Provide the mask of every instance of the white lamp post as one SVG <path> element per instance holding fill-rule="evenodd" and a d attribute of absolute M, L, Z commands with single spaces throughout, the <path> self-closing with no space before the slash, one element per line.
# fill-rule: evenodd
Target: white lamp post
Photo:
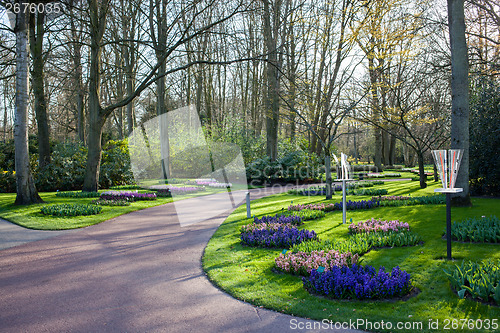
<path fill-rule="evenodd" d="M 346 182 L 349 181 L 354 180 L 350 178 L 350 166 L 347 160 L 347 156 L 343 153 L 341 153 L 341 178 L 336 180 L 337 181 L 342 181 L 342 192 L 343 198 L 342 203 L 343 217 L 342 215 L 344 225 L 346 222 Z"/>
<path fill-rule="evenodd" d="M 463 149 L 452 149 L 448 150 L 432 150 L 432 154 L 443 186 L 443 188 L 435 189 L 435 192 L 446 193 L 446 209 L 447 223 L 446 227 L 447 245 L 447 259 L 452 260 L 451 251 L 451 194 L 463 192 L 463 188 L 455 188 L 454 186 L 456 181 L 459 168 L 463 154 Z"/>

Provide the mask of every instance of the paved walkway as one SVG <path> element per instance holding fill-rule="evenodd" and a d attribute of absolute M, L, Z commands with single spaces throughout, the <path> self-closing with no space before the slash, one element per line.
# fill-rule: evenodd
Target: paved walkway
<path fill-rule="evenodd" d="M 73 232 L 76 230 L 54 231 L 30 230 L 7 221 L 0 218 L 0 250 L 13 247 L 30 242 L 38 240 L 50 238 L 63 234 L 64 233 Z"/>
<path fill-rule="evenodd" d="M 29 230 L 15 230 L 20 238 L 15 242 L 24 242 L 41 237 L 46 239 L 26 243 L 0 251 L 0 332 L 247 332 L 277 332 L 316 331 L 291 329 L 291 320 L 304 324 L 310 321 L 259 308 L 234 299 L 212 285 L 202 271 L 200 258 L 207 243 L 217 228 L 230 212 L 208 220 L 180 228 L 173 203 L 127 214 L 91 227 L 58 234 L 44 232 L 35 234 Z M 251 190 L 253 199 L 272 194 L 273 189 Z"/>

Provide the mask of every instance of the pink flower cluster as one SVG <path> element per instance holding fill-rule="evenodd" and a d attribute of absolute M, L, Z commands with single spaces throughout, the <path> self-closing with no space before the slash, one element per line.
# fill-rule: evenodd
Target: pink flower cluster
<path fill-rule="evenodd" d="M 280 228 L 290 228 L 290 229 L 294 227 L 295 226 L 290 223 L 277 223 L 269 222 L 271 223 L 265 222 L 267 223 L 253 223 L 245 225 L 242 226 L 240 230 L 243 233 L 252 232 L 255 230 L 269 230 L 276 231 Z"/>
<path fill-rule="evenodd" d="M 294 253 L 290 252 L 285 254 L 281 253 L 275 260 L 275 263 L 278 268 L 288 273 L 303 275 L 309 275 L 312 269 L 317 269 L 321 266 L 325 268 L 326 272 L 336 265 L 337 267 L 344 266 L 350 266 L 357 263 L 359 259 L 359 255 L 350 253 L 352 252 L 341 253 L 336 250 L 331 250 L 327 252 L 322 250 L 320 251 L 302 252 Z"/>
<path fill-rule="evenodd" d="M 300 211 L 305 209 L 316 210 L 322 210 L 326 211 L 333 210 L 334 203 L 330 204 L 326 204 L 328 205 L 322 204 L 305 204 L 291 205 L 288 207 L 288 211 Z M 328 209 L 331 208 L 333 209 Z"/>
<path fill-rule="evenodd" d="M 358 233 L 386 232 L 391 231 L 400 231 L 404 230 L 409 231 L 409 224 L 405 222 L 400 222 L 399 220 L 387 221 L 379 220 L 375 220 L 373 217 L 371 220 L 363 221 L 356 223 L 352 223 L 349 227 L 349 232 L 353 234 Z"/>
<path fill-rule="evenodd" d="M 403 200 L 408 200 L 411 198 L 408 196 L 397 196 L 391 195 L 393 196 L 380 196 L 372 197 L 372 200 L 388 201 Z"/>

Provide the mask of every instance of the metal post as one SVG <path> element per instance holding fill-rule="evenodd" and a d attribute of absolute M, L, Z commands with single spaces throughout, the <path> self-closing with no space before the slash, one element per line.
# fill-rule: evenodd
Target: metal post
<path fill-rule="evenodd" d="M 247 218 L 251 218 L 250 201 L 250 193 L 248 192 L 246 192 L 246 202 L 247 214 Z"/>
<path fill-rule="evenodd" d="M 448 260 L 452 260 L 451 247 L 451 193 L 446 193 L 446 221 L 447 225 L 446 225 L 447 245 L 447 258 Z"/>
<path fill-rule="evenodd" d="M 343 203 L 343 206 L 342 204 L 343 210 L 343 224 L 346 224 L 346 181 L 344 178 L 342 181 Z"/>

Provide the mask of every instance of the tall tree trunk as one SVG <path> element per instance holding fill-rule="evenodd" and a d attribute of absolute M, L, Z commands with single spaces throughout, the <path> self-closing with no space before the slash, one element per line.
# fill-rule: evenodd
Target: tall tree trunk
<path fill-rule="evenodd" d="M 3 141 L 6 142 L 7 138 L 7 125 L 8 109 L 7 105 L 8 87 L 8 80 L 4 80 L 4 94 L 3 98 L 4 108 L 3 127 Z"/>
<path fill-rule="evenodd" d="M 390 165 L 390 137 L 389 133 L 384 130 L 383 132 L 382 130 L 382 163 L 386 166 Z"/>
<path fill-rule="evenodd" d="M 269 0 L 263 0 L 264 6 L 264 15 L 263 19 L 264 27 L 264 38 L 268 55 L 268 61 L 266 65 L 267 69 L 267 80 L 268 84 L 266 92 L 265 112 L 266 118 L 266 134 L 267 132 L 266 147 L 267 155 L 273 160 L 277 159 L 278 139 L 279 104 L 279 81 L 278 77 L 279 73 L 278 69 L 277 48 L 277 25 L 280 21 L 275 17 L 279 17 L 279 8 L 281 1 L 279 0 L 275 3 L 273 12 L 274 20 L 274 30 L 271 26 L 271 10 Z"/>
<path fill-rule="evenodd" d="M 397 140 L 395 136 L 391 134 L 390 139 L 390 144 L 389 161 L 389 165 L 395 165 L 396 161 L 396 140 Z"/>
<path fill-rule="evenodd" d="M 106 117 L 103 113 L 100 103 L 101 71 L 101 66 L 102 40 L 106 24 L 106 13 L 107 9 L 105 3 L 98 4 L 98 0 L 88 0 L 90 13 L 90 29 L 91 33 L 90 52 L 89 87 L 89 96 L 88 100 L 89 116 L 88 147 L 87 163 L 86 168 L 83 187 L 83 191 L 89 191 L 87 192 L 97 191 L 99 187 L 99 177 L 102 147 L 102 132 Z"/>
<path fill-rule="evenodd" d="M 371 87 L 372 118 L 375 124 L 380 124 L 380 115 L 378 95 L 377 88 L 377 73 L 375 67 L 374 62 L 372 57 L 368 57 L 369 65 L 369 72 Z M 374 163 L 380 172 L 382 169 L 382 133 L 381 129 L 374 125 L 375 150 L 374 155 Z"/>
<path fill-rule="evenodd" d="M 29 26 L 30 32 L 29 36 L 30 40 L 30 50 L 33 58 L 32 75 L 32 80 L 35 103 L 35 111 L 37 123 L 39 152 L 39 166 L 42 168 L 50 164 L 50 152 L 49 129 L 44 84 L 44 70 L 43 47 L 45 12 L 39 12 L 36 15 L 31 13 L 31 23 Z"/>
<path fill-rule="evenodd" d="M 75 101 L 76 110 L 75 111 L 77 119 L 77 128 L 78 138 L 81 143 L 85 144 L 86 138 L 86 123 L 84 99 L 85 95 L 83 83 L 83 73 L 81 61 L 81 51 L 82 45 L 80 42 L 81 33 L 77 33 L 77 28 L 75 24 L 76 19 L 73 15 L 73 13 L 70 8 L 70 14 L 72 18 L 70 21 L 71 22 L 72 48 L 72 59 L 74 68 L 73 77 L 76 92 Z"/>
<path fill-rule="evenodd" d="M 452 73 L 451 86 L 452 95 L 451 136 L 451 149 L 463 149 L 464 151 L 455 186 L 458 188 L 463 188 L 463 192 L 454 196 L 453 200 L 454 204 L 461 205 L 471 205 L 469 193 L 469 103 L 468 58 L 465 34 L 464 0 L 448 0 L 448 20 L 451 51 L 451 69 Z"/>
<path fill-rule="evenodd" d="M 16 40 L 16 90 L 15 111 L 14 133 L 15 155 L 16 185 L 16 194 L 15 204 L 23 205 L 43 202 L 37 192 L 30 168 L 29 160 L 28 137 L 28 73 L 29 69 L 28 60 L 28 35 L 27 18 L 22 10 L 16 16 L 16 24 L 15 28 Z"/>
<path fill-rule="evenodd" d="M 421 150 L 417 150 L 416 152 L 417 154 L 419 170 L 420 188 L 423 189 L 427 187 L 427 182 L 426 184 L 427 177 L 425 174 L 424 164 L 424 160 L 423 153 Z"/>

